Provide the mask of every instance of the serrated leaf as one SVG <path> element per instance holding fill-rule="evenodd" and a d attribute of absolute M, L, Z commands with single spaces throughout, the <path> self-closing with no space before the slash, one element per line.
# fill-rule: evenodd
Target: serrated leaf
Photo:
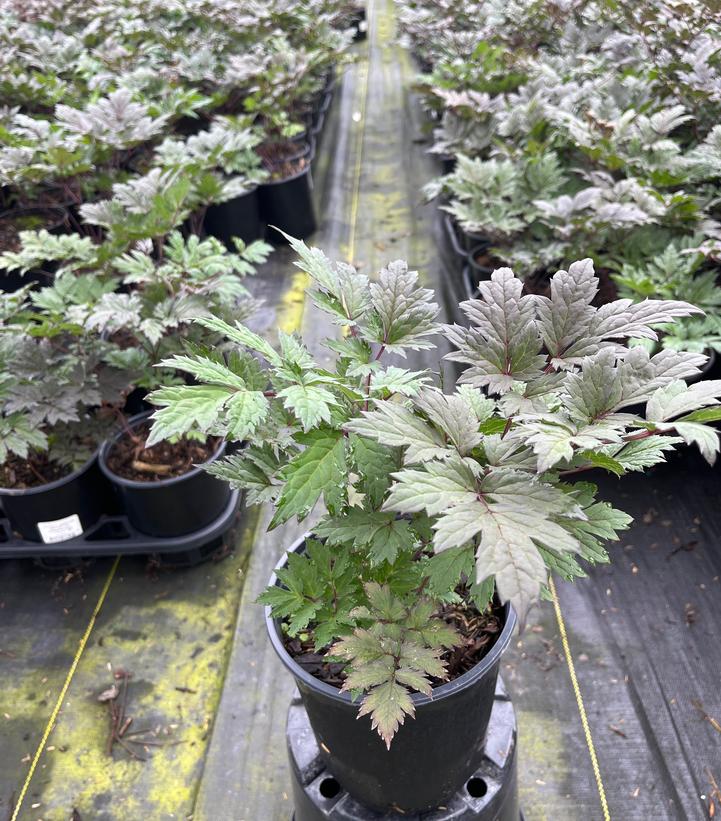
<path fill-rule="evenodd" d="M 395 393 L 405 396 L 415 396 L 419 391 L 430 379 L 426 372 L 413 372 L 394 366 L 390 366 L 384 370 L 374 371 L 370 385 L 372 394 L 387 392 L 391 394 Z"/>
<path fill-rule="evenodd" d="M 400 466 L 396 454 L 399 453 L 376 441 L 353 434 L 349 437 L 351 446 L 353 461 L 360 477 L 360 483 L 361 489 L 374 509 L 380 507 L 391 482 L 391 474 Z"/>
<path fill-rule="evenodd" d="M 232 394 L 228 388 L 210 385 L 191 385 L 189 386 L 168 386 L 155 391 L 147 397 L 152 404 L 165 405 L 160 410 L 156 410 L 152 415 L 153 424 L 146 445 L 148 447 L 165 439 L 185 434 L 195 428 L 206 433 L 216 426 L 223 407 Z"/>
<path fill-rule="evenodd" d="M 721 380 L 707 380 L 688 386 L 681 380 L 675 380 L 666 386 L 655 391 L 647 403 L 646 418 L 650 421 L 656 422 L 665 421 L 677 416 L 691 412 L 706 406 L 717 405 L 721 394 Z"/>
<path fill-rule="evenodd" d="M 282 364 L 282 360 L 272 346 L 258 335 L 240 323 L 236 323 L 234 327 L 216 317 L 202 317 L 195 320 L 197 323 L 226 337 L 230 340 L 260 354 L 270 363 L 278 366 Z"/>
<path fill-rule="evenodd" d="M 442 595 L 455 588 L 464 576 L 472 581 L 474 574 L 474 550 L 470 547 L 458 547 L 445 550 L 430 557 L 424 564 L 424 572 L 429 578 L 429 589 L 433 592 Z"/>
<path fill-rule="evenodd" d="M 343 516 L 324 519 L 315 529 L 317 537 L 327 539 L 329 544 L 351 544 L 355 549 L 366 548 L 372 565 L 377 565 L 384 561 L 393 564 L 399 552 L 413 548 L 415 540 L 408 521 L 398 519 L 393 513 L 371 512 L 355 508 L 347 511 Z"/>
<path fill-rule="evenodd" d="M 197 379 L 208 383 L 242 390 L 246 388 L 244 380 L 221 362 L 202 355 L 189 356 L 181 355 L 176 355 L 160 362 L 158 367 L 169 367 L 189 373 Z"/>
<path fill-rule="evenodd" d="M 253 435 L 260 424 L 266 417 L 269 405 L 268 400 L 261 391 L 243 391 L 237 392 L 225 402 L 225 416 L 226 434 L 231 440 L 242 441 Z"/>
<path fill-rule="evenodd" d="M 249 505 L 272 501 L 280 490 L 280 486 L 273 483 L 271 478 L 277 465 L 269 465 L 264 469 L 247 451 L 226 457 L 221 461 L 217 461 L 208 466 L 207 471 L 218 478 L 228 482 L 235 489 L 243 489 L 248 491 L 247 505 Z"/>
<path fill-rule="evenodd" d="M 613 473 L 618 476 L 623 475 L 626 471 L 623 464 L 610 456 L 603 453 L 585 450 L 579 453 L 580 457 L 595 466 L 606 470 Z"/>
<path fill-rule="evenodd" d="M 318 385 L 310 384 L 299 384 L 289 386 L 279 391 L 277 395 L 283 400 L 285 407 L 292 411 L 300 421 L 305 431 L 309 431 L 322 422 L 331 422 L 331 406 L 337 404 L 337 400 L 329 390 Z"/>
<path fill-rule="evenodd" d="M 304 446 L 304 450 L 294 457 L 283 470 L 282 474 L 285 484 L 276 504 L 276 511 L 268 528 L 272 529 L 294 516 L 301 520 L 305 518 L 322 495 L 328 500 L 337 501 L 345 482 L 345 444 L 342 432 L 329 429 L 319 429 L 298 437 L 299 442 Z"/>
<path fill-rule="evenodd" d="M 380 402 L 374 411 L 364 411 L 361 416 L 346 423 L 346 430 L 374 439 L 384 445 L 407 448 L 405 459 L 407 463 L 421 462 L 451 453 L 446 447 L 441 434 L 406 407 L 392 402 Z"/>
<path fill-rule="evenodd" d="M 626 471 L 640 471 L 666 460 L 663 453 L 674 450 L 674 445 L 681 441 L 680 437 L 658 436 L 630 442 L 615 453 L 614 457 Z"/>
<path fill-rule="evenodd" d="M 372 729 L 377 730 L 389 750 L 393 738 L 398 729 L 403 723 L 406 715 L 414 717 L 415 713 L 414 704 L 408 691 L 400 684 L 394 681 L 388 681 L 372 690 L 363 700 L 359 712 L 359 717 L 370 714 Z"/>
<path fill-rule="evenodd" d="M 380 322 L 377 329 L 372 326 L 362 327 L 366 337 L 384 346 L 386 350 L 403 354 L 406 348 L 416 350 L 432 347 L 427 337 L 436 333 L 439 329 L 435 321 L 440 309 L 433 301 L 433 291 L 418 287 L 418 272 L 410 271 L 404 261 L 399 260 L 391 263 L 379 273 L 378 281 L 370 284 L 370 292 L 372 303 Z"/>
<path fill-rule="evenodd" d="M 437 390 L 425 389 L 418 394 L 414 405 L 427 415 L 430 420 L 445 433 L 461 455 L 467 455 L 481 442 L 482 436 L 479 430 L 479 423 L 475 409 L 465 398 L 462 394 L 455 394 L 448 396 Z"/>
<path fill-rule="evenodd" d="M 537 375 L 546 362 L 541 355 L 542 341 L 535 322 L 535 297 L 522 295 L 523 283 L 507 268 L 500 268 L 493 272 L 491 280 L 479 283 L 480 298 L 461 303 L 461 307 L 470 321 L 470 328 L 455 326 L 446 327 L 446 334 L 459 351 L 446 355 L 448 359 L 470 365 L 461 380 L 476 387 L 488 387 L 492 393 L 504 393 L 511 389 L 514 380 L 524 381 Z"/>
<path fill-rule="evenodd" d="M 450 508 L 475 499 L 477 492 L 474 476 L 469 467 L 457 457 L 446 462 L 429 462 L 420 470 L 406 469 L 394 474 L 395 482 L 384 506 L 385 510 L 394 510 L 400 513 L 416 513 L 424 510 L 431 516 L 443 513 Z M 455 544 L 464 544 L 462 540 Z"/>

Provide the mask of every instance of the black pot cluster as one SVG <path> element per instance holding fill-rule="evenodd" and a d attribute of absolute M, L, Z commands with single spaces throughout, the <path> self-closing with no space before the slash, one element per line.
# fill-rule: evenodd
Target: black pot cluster
<path fill-rule="evenodd" d="M 98 450 L 81 468 L 66 476 L 44 485 L 27 489 L 0 488 L 0 500 L 4 517 L 9 521 L 11 530 L 23 540 L 53 545 L 76 538 L 97 524 L 103 515 L 124 515 L 135 530 L 147 536 L 170 539 L 200 531 L 216 520 L 228 505 L 231 489 L 227 483 L 211 476 L 199 465 L 181 476 L 147 482 L 128 480 L 113 473 L 108 464 L 108 456 L 114 443 L 124 434 L 119 431 L 101 445 Z M 132 430 L 147 419 L 149 411 L 130 418 L 128 425 Z M 225 448 L 224 442 L 212 457 L 211 462 L 223 456 Z"/>
<path fill-rule="evenodd" d="M 306 131 L 295 140 L 299 146 L 297 152 L 288 159 L 292 162 L 301 160 L 305 161 L 302 169 L 292 176 L 269 180 L 241 196 L 222 204 L 212 206 L 207 211 L 204 224 L 206 233 L 219 239 L 232 249 L 232 237 L 237 236 L 247 243 L 266 237 L 271 241 L 281 242 L 278 232 L 267 230 L 269 226 L 273 226 L 296 238 L 305 239 L 317 230 L 317 220 L 313 198 L 313 186 L 312 171 L 317 152 L 321 150 L 328 112 L 334 96 L 335 78 L 331 73 L 325 88 L 316 99 L 312 107 L 305 117 Z"/>
<path fill-rule="evenodd" d="M 415 718 L 406 720 L 395 735 L 390 750 L 373 730 L 368 716 L 358 720 L 358 703 L 352 701 L 351 696 L 309 674 L 285 650 L 280 622 L 271 617 L 270 608 L 266 608 L 266 625 L 271 642 L 281 661 L 293 676 L 324 763 L 345 791 L 365 807 L 378 812 L 424 813 L 439 807 L 462 788 L 481 766 L 484 758 L 486 732 L 493 707 L 502 653 L 510 642 L 516 622 L 515 612 L 507 604 L 503 629 L 489 653 L 471 670 L 434 690 L 432 698 L 414 693 Z M 300 539 L 289 551 L 302 551 L 304 540 Z M 270 583 L 277 584 L 277 578 L 273 576 Z M 277 566 L 283 567 L 286 557 Z"/>
<path fill-rule="evenodd" d="M 317 96 L 304 118 L 306 129 L 296 140 L 297 152 L 287 159 L 291 161 L 305 160 L 302 169 L 290 177 L 274 178 L 229 201 L 209 207 L 203 219 L 202 228 L 207 235 L 217 237 L 231 250 L 235 250 L 232 238 L 237 237 L 248 243 L 267 237 L 270 241 L 281 242 L 281 235 L 275 231 L 268 231 L 268 226 L 275 226 L 293 237 L 306 238 L 317 230 L 317 219 L 313 198 L 313 184 L 312 171 L 317 154 L 322 148 L 328 113 L 333 100 L 336 81 L 335 71 L 330 71 L 323 89 Z M 0 221 L 11 218 L 16 224 L 24 219 L 32 219 L 52 233 L 59 234 L 83 229 L 77 203 L 69 202 L 63 205 L 55 205 L 42 208 L 16 208 L 0 213 Z M 42 270 L 25 272 L 0 272 L 0 290 L 13 292 L 29 284 L 39 287 L 46 285 L 54 272 L 51 265 Z M 202 120 L 192 120 L 196 130 L 203 126 Z"/>

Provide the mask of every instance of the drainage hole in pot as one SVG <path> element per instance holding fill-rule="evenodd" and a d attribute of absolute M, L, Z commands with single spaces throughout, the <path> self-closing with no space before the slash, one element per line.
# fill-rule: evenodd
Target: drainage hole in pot
<path fill-rule="evenodd" d="M 467 782 L 466 789 L 470 796 L 474 798 L 480 798 L 486 795 L 488 788 L 487 784 L 484 779 L 477 777 L 473 777 Z"/>
<path fill-rule="evenodd" d="M 320 793 L 324 798 L 329 799 L 335 798 L 341 792 L 341 787 L 338 781 L 332 777 L 326 777 L 321 782 L 319 788 Z"/>

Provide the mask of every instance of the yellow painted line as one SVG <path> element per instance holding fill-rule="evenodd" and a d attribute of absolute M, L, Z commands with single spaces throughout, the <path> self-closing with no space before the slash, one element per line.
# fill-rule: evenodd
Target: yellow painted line
<path fill-rule="evenodd" d="M 106 598 L 120 561 L 121 556 L 117 555 L 106 578 L 88 624 L 81 638 L 73 660 L 40 741 L 32 760 L 31 765 L 14 808 L 10 821 L 17 821 L 31 781 L 51 733 L 56 722 L 64 701 L 101 609 Z"/>
<path fill-rule="evenodd" d="M 571 652 L 565 623 L 561 609 L 554 580 L 550 576 L 549 581 L 549 588 L 552 596 L 555 613 L 561 637 L 564 652 L 580 717 L 596 783 L 604 821 L 611 821 L 603 780 L 590 727 Z"/>
<path fill-rule="evenodd" d="M 360 125 L 356 151 L 356 157 L 350 206 L 349 223 L 349 236 L 346 253 L 347 262 L 353 265 L 356 247 L 357 223 L 360 198 L 360 188 L 362 173 L 362 166 L 364 154 L 365 132 L 370 65 L 370 45 L 371 39 L 369 36 L 369 51 L 363 68 L 360 86 L 361 90 L 360 108 L 358 113 Z M 371 12 L 370 4 L 367 13 L 369 16 Z"/>

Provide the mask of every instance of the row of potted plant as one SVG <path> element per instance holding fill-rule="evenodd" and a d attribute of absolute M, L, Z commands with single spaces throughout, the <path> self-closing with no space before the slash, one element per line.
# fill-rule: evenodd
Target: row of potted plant
<path fill-rule="evenodd" d="M 550 572 L 571 579 L 585 575 L 584 564 L 609 561 L 604 544 L 628 526 L 631 518 L 596 498 L 596 486 L 580 479 L 588 471 L 644 471 L 681 443 L 696 444 L 711 463 L 719 450 L 719 435 L 710 423 L 721 418 L 721 381 L 684 382 L 698 374 L 704 355 L 666 349 L 654 354 L 628 342 L 657 339 L 653 327 L 701 314 L 693 305 L 675 300 L 614 301 L 594 308 L 599 283 L 589 258 L 553 275 L 548 296 L 523 295 L 523 281 L 504 267 L 480 284 L 478 297 L 463 304 L 469 327 L 439 325 L 434 296 L 402 260 L 392 261 L 372 279 L 293 239 L 299 267 L 311 277 L 310 299 L 339 326 L 319 364 L 299 337 L 280 333 L 274 346 L 241 323 L 204 319 L 231 344 L 223 357 L 196 348 L 162 361 L 163 367 L 194 379 L 154 390 L 151 442 L 198 435 L 223 438 L 243 446 L 207 467 L 208 473 L 246 491 L 248 504 L 272 504 L 271 530 L 290 520 L 312 520 L 308 534 L 290 546 L 263 595 L 271 643 L 295 679 L 324 760 L 342 787 L 372 812 L 423 813 L 442 807 L 479 768 L 502 652 L 534 603 L 547 595 Z M 468 366 L 452 393 L 441 392 L 436 374 L 399 367 L 397 354 L 435 347 L 441 333 L 455 346 L 450 358 Z"/>
<path fill-rule="evenodd" d="M 660 346 L 693 351 L 721 350 L 721 313 L 714 285 L 719 260 L 719 188 L 721 137 L 721 67 L 716 46 L 721 29 L 702 3 L 628 5 L 579 0 L 564 4 L 562 14 L 554 1 L 523 0 L 513 3 L 397 0 L 402 30 L 424 69 L 417 83 L 434 122 L 432 151 L 442 157 L 446 172 L 426 188 L 426 195 L 439 198 L 450 243 L 465 266 L 464 287 L 468 293 L 498 265 L 509 264 L 525 270 L 526 292 L 547 293 L 552 272 L 567 260 L 587 255 L 594 259 L 601 281 L 599 301 L 650 296 L 688 300 L 705 308 L 705 317 L 685 320 L 661 336 Z"/>
<path fill-rule="evenodd" d="M 99 229 L 80 212 L 83 204 L 105 202 L 114 195 L 114 185 L 130 183 L 148 187 L 171 165 L 179 175 L 203 166 L 196 190 L 203 208 L 212 207 L 206 229 L 222 238 L 232 230 L 249 242 L 259 237 L 261 222 L 289 221 L 287 188 L 293 189 L 296 212 L 307 212 L 300 224 L 286 223 L 307 235 L 315 225 L 310 196 L 309 168 L 324 121 L 338 65 L 347 59 L 353 4 L 340 0 L 310 0 L 289 6 L 279 0 L 239 15 L 213 0 L 190 7 L 174 8 L 158 3 L 151 18 L 146 4 L 110 2 L 102 4 L 82 3 L 62 16 L 52 4 L 28 7 L 9 2 L 0 11 L 4 58 L 0 76 L 4 104 L 0 114 L 0 244 L 12 250 L 22 227 L 69 228 L 96 237 Z"/>
<path fill-rule="evenodd" d="M 194 319 L 244 317 L 254 306 L 242 282 L 272 250 L 262 239 L 265 222 L 290 227 L 304 236 L 316 229 L 309 172 L 340 68 L 347 59 L 357 5 L 346 0 L 307 0 L 289 5 L 281 0 L 240 11 L 213 0 L 174 6 L 109 0 L 66 5 L 1 3 L 1 83 L 4 105 L 0 110 L 0 385 L 0 503 L 11 533 L 31 542 L 60 542 L 84 534 L 103 514 L 124 513 L 139 533 L 167 538 L 204 528 L 228 503 L 229 489 L 194 466 L 215 459 L 225 448 L 218 438 L 181 439 L 148 447 L 145 394 L 163 382 L 154 364 L 192 344 L 195 351 L 215 349 L 222 337 L 210 327 L 192 323 Z"/>

